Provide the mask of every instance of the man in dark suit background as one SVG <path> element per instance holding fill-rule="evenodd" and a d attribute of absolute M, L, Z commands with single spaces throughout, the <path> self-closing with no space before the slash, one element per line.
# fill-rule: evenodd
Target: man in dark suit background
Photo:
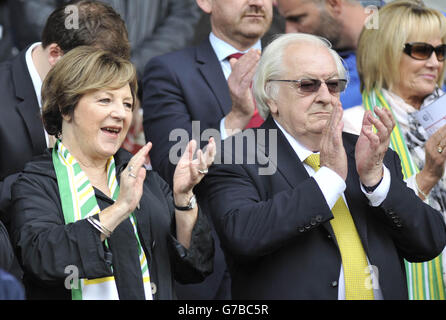
<path fill-rule="evenodd" d="M 260 40 L 269 28 L 272 18 L 272 0 L 197 0 L 198 6 L 210 16 L 212 31 L 209 38 L 196 47 L 186 49 L 151 59 L 145 69 L 143 81 L 143 94 L 144 128 L 146 140 L 152 142 L 153 146 L 150 154 L 152 167 L 171 185 L 176 162 L 175 157 L 180 153 L 171 152 L 179 142 L 177 136 L 169 137 L 178 128 L 190 138 L 194 138 L 205 130 L 210 128 L 220 131 L 222 138 L 246 127 L 253 118 L 259 120 L 255 115 L 255 107 L 250 87 L 253 75 L 260 56 L 261 45 Z M 216 252 L 214 272 L 202 285 L 184 286 L 176 287 L 179 299 L 229 299 L 228 283 L 225 279 L 223 256 L 216 238 Z M 226 58 L 233 53 L 245 53 L 242 57 L 230 59 Z M 198 121 L 199 128 L 194 131 L 192 121 Z M 198 141 L 203 148 L 206 142 Z"/>
<path fill-rule="evenodd" d="M 145 69 L 143 81 L 143 95 L 144 127 L 146 139 L 153 142 L 151 153 L 152 166 L 171 184 L 175 163 L 167 161 L 171 149 L 178 141 L 170 141 L 169 136 L 174 129 L 183 128 L 192 138 L 192 121 L 200 121 L 200 133 L 208 128 L 233 130 L 245 128 L 253 116 L 255 108 L 250 90 L 250 85 L 260 54 L 261 45 L 260 40 L 270 26 L 272 18 L 272 0 L 251 1 L 247 0 L 197 0 L 198 6 L 210 16 L 212 32 L 199 46 L 156 57 L 150 60 Z M 227 56 L 236 52 L 248 53 L 237 60 L 232 58 L 233 68 Z"/>
<path fill-rule="evenodd" d="M 99 2 L 87 1 L 81 1 L 76 4 L 77 12 L 64 6 L 54 11 L 48 19 L 42 35 L 42 42 L 33 44 L 21 52 L 13 59 L 0 64 L 0 94 L 2 101 L 0 109 L 0 218 L 9 229 L 10 215 L 10 194 L 11 186 L 26 163 L 31 160 L 33 156 L 41 154 L 48 147 L 52 147 L 52 137 L 45 132 L 40 115 L 40 108 L 41 100 L 40 95 L 41 87 L 46 75 L 52 67 L 65 53 L 80 45 L 91 45 L 110 50 L 127 59 L 130 57 L 130 47 L 127 37 L 126 27 L 119 15 L 110 7 Z M 13 274 L 19 277 L 21 273 L 16 270 L 10 270 Z"/>
<path fill-rule="evenodd" d="M 375 108 L 376 118 L 368 111 L 365 116 L 360 137 L 342 133 L 342 107 L 338 97 L 345 87 L 346 72 L 338 55 L 325 40 L 306 34 L 286 34 L 273 41 L 264 51 L 254 79 L 254 91 L 259 111 L 268 120 L 258 129 L 252 129 L 225 140 L 221 163 L 211 167 L 198 192 L 202 206 L 210 212 L 228 262 L 232 280 L 232 295 L 234 299 L 407 299 L 407 288 L 403 258 L 412 261 L 430 260 L 442 252 L 446 241 L 446 228 L 441 214 L 420 200 L 405 184 L 402 178 L 400 160 L 395 152 L 388 150 L 389 141 L 394 122 L 389 110 Z"/>
<path fill-rule="evenodd" d="M 132 47 L 131 60 L 137 69 L 138 76 L 142 76 L 145 65 L 149 59 L 155 56 L 183 48 L 189 43 L 194 36 L 194 29 L 200 18 L 200 10 L 193 0 L 102 0 L 102 2 L 111 6 L 122 18 L 126 23 L 129 41 Z M 14 31 L 14 43 L 20 51 L 30 44 L 39 40 L 46 21 L 50 14 L 57 8 L 73 2 L 72 0 L 30 0 L 24 1 L 8 0 L 0 0 L 0 9 L 2 2 L 8 2 L 7 7 L 10 11 L 9 18 L 11 22 L 10 26 Z"/>

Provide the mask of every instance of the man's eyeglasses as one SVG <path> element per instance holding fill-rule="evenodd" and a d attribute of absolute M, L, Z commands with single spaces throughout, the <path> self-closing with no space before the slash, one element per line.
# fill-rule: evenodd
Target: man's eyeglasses
<path fill-rule="evenodd" d="M 268 81 L 286 82 L 295 83 L 301 92 L 306 93 L 313 93 L 318 91 L 323 83 L 325 83 L 330 93 L 333 94 L 339 93 L 345 90 L 347 82 L 347 79 L 331 79 L 324 81 L 317 79 L 303 79 L 299 80 L 270 80 Z"/>
<path fill-rule="evenodd" d="M 435 50 L 436 56 L 438 61 L 444 61 L 446 56 L 446 44 L 438 45 L 440 46 L 434 47 L 428 43 L 418 42 L 411 43 L 405 43 L 403 51 L 405 53 L 414 59 L 419 60 L 425 60 L 429 59 Z"/>

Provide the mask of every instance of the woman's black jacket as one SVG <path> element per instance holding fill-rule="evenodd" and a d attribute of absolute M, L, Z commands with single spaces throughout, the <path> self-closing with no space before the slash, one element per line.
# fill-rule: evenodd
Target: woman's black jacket
<path fill-rule="evenodd" d="M 72 277 L 93 279 L 112 275 L 113 270 L 120 299 L 144 299 L 144 293 L 136 239 L 129 218 L 119 225 L 108 240 L 109 250 L 100 239 L 100 234 L 86 219 L 65 225 L 56 177 L 51 158 L 51 150 L 47 150 L 45 154 L 27 164 L 22 174 L 12 188 L 13 212 L 11 235 L 12 242 L 24 271 L 24 282 L 27 299 L 71 299 L 71 291 L 65 288 Z M 172 196 L 168 184 L 152 171 L 148 171 L 146 177 L 139 209 L 135 209 L 138 231 L 148 261 L 154 299 L 176 299 L 173 287 L 174 278 L 182 283 L 192 283 L 201 281 L 212 272 L 214 245 L 207 219 L 199 210 L 197 222 L 193 230 L 190 248 L 186 249 L 175 238 L 175 218 Z M 119 150 L 115 156 L 118 181 L 121 172 L 132 156 L 124 150 Z M 95 188 L 96 199 L 101 210 L 113 204 L 112 200 Z"/>

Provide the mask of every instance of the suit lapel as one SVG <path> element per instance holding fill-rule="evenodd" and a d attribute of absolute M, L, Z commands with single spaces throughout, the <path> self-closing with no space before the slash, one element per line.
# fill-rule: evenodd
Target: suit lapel
<path fill-rule="evenodd" d="M 215 53 L 208 39 L 206 39 L 203 43 L 196 48 L 196 61 L 198 68 L 204 79 L 217 99 L 218 103 L 223 115 L 229 114 L 232 105 L 228 87 L 223 71 Z"/>
<path fill-rule="evenodd" d="M 271 115 L 260 128 L 270 130 L 276 130 L 277 134 L 277 160 L 274 164 L 278 171 L 288 183 L 293 188 L 297 187 L 302 180 L 308 178 L 309 176 L 302 164 L 301 161 L 281 131 L 276 125 Z M 259 149 L 263 149 L 265 154 L 268 156 L 270 151 L 270 145 L 275 141 L 268 141 L 267 146 L 264 145 L 262 141 L 259 141 Z M 269 158 L 274 160 L 274 157 Z M 270 135 L 266 134 L 268 138 Z"/>
<path fill-rule="evenodd" d="M 348 173 L 346 181 L 347 188 L 344 193 L 350 211 L 365 251 L 368 257 L 368 248 L 367 225 L 366 208 L 363 207 L 367 200 L 360 188 L 359 181 L 359 177 L 356 170 L 356 165 L 354 156 L 355 148 L 355 141 L 344 136 L 343 139 L 348 161 Z M 301 161 L 292 148 L 281 131 L 276 125 L 271 115 L 260 128 L 269 130 L 273 129 L 277 129 L 277 160 L 274 164 L 279 172 L 292 188 L 297 187 L 301 181 L 308 178 L 309 176 Z M 323 225 L 337 244 L 333 230 L 329 222 L 325 222 Z M 268 147 L 271 143 L 271 141 L 265 145 L 259 143 L 259 149 L 267 155 L 269 152 Z"/>
<path fill-rule="evenodd" d="M 304 167 L 301 160 L 291 146 L 282 132 L 277 126 L 271 116 L 270 116 L 260 128 L 270 130 L 277 130 L 277 160 L 275 164 L 277 171 L 285 179 L 292 188 L 296 188 L 302 181 L 309 178 L 309 174 Z M 332 237 L 332 239 L 336 239 L 332 228 L 329 222 L 326 222 L 322 224 L 327 231 Z M 260 143 L 258 148 L 268 156 L 269 152 L 268 147 L 272 143 L 270 140 L 266 147 Z M 274 160 L 274 157 L 269 158 Z"/>
<path fill-rule="evenodd" d="M 41 154 L 46 147 L 47 147 L 45 137 L 44 130 L 41 118 L 39 105 L 36 96 L 34 87 L 32 83 L 28 69 L 26 65 L 25 57 L 26 49 L 13 61 L 12 70 L 12 75 L 16 97 L 20 102 L 16 105 L 16 109 L 24 121 L 30 140 L 32 144 L 33 154 Z"/>

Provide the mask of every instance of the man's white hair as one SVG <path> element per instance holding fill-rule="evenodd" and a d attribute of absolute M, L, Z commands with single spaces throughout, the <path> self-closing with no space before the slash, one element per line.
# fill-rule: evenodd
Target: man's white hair
<path fill-rule="evenodd" d="M 304 43 L 309 43 L 318 46 L 326 47 L 329 52 L 333 57 L 336 65 L 339 77 L 349 80 L 347 72 L 344 66 L 342 58 L 331 48 L 331 43 L 324 38 L 304 33 L 290 33 L 277 36 L 262 52 L 262 56 L 256 71 L 253 82 L 253 93 L 256 100 L 258 111 L 261 116 L 266 119 L 270 113 L 268 104 L 268 100 L 276 101 L 278 97 L 279 87 L 278 82 L 269 81 L 281 79 L 285 72 L 283 64 L 283 57 L 287 47 L 293 44 Z"/>

